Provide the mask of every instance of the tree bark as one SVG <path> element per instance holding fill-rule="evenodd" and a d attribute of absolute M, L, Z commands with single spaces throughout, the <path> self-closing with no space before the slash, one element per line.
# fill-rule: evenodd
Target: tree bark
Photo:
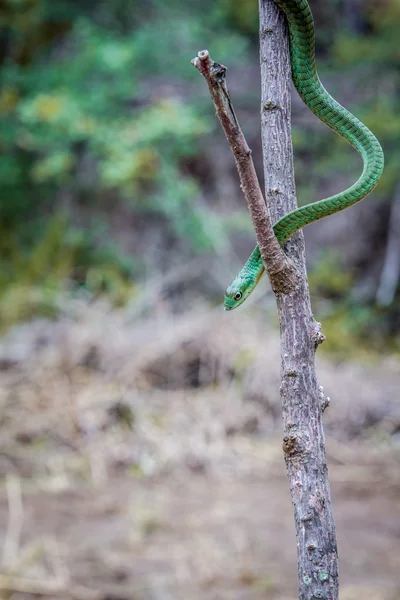
<path fill-rule="evenodd" d="M 281 335 L 281 392 L 284 428 L 283 448 L 293 505 L 297 539 L 299 600 L 338 600 L 338 556 L 328 477 L 322 416 L 329 400 L 318 385 L 315 364 L 315 350 L 324 339 L 320 331 L 320 324 L 315 321 L 312 312 L 306 270 L 303 232 L 299 231 L 284 246 L 285 252 L 296 266 L 298 274 L 298 285 L 285 293 L 276 293 Z M 291 76 L 289 54 L 289 37 L 284 15 L 273 0 L 260 0 L 260 50 L 262 95 L 261 102 L 263 159 L 267 201 L 273 222 L 297 207 L 290 126 L 290 88 Z"/>
<path fill-rule="evenodd" d="M 191 62 L 200 72 L 207 82 L 211 97 L 215 106 L 217 116 L 225 133 L 235 160 L 240 180 L 241 187 L 247 203 L 255 231 L 257 240 L 263 260 L 268 263 L 268 273 L 273 289 L 277 291 L 287 291 L 296 286 L 297 274 L 293 265 L 283 251 L 279 244 L 273 231 L 273 226 L 267 204 L 265 202 L 256 173 L 250 150 L 239 124 L 230 98 L 226 80 L 227 67 L 214 61 L 207 50 L 202 50 Z"/>
<path fill-rule="evenodd" d="M 284 427 L 283 447 L 293 504 L 297 537 L 299 593 L 300 600 L 338 600 L 338 562 L 335 529 L 332 512 L 322 419 L 323 411 L 329 403 L 317 381 L 315 365 L 315 350 L 325 339 L 312 313 L 306 271 L 303 232 L 298 232 L 281 249 L 273 232 L 273 225 L 279 218 L 297 207 L 293 163 L 293 156 L 290 125 L 290 71 L 288 33 L 284 16 L 273 0 L 260 0 L 260 37 L 262 92 L 262 139 L 267 203 L 265 203 L 255 171 L 250 151 L 235 115 L 226 82 L 226 67 L 212 60 L 207 50 L 200 51 L 191 62 L 205 78 L 220 121 L 235 159 L 243 192 L 247 201 L 264 264 L 277 300 L 281 334 L 281 391 Z"/>

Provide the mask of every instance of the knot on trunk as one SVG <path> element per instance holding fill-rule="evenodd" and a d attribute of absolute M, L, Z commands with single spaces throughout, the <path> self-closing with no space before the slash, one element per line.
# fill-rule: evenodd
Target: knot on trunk
<path fill-rule="evenodd" d="M 292 457 L 303 455 L 307 452 L 306 444 L 305 444 L 303 439 L 299 435 L 291 434 L 287 434 L 283 439 L 283 449 L 286 455 Z"/>

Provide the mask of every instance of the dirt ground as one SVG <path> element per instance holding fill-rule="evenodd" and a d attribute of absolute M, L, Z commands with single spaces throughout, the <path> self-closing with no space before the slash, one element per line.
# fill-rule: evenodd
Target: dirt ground
<path fill-rule="evenodd" d="M 174 318 L 161 306 L 148 316 L 129 310 L 115 311 L 100 303 L 89 306 L 78 303 L 56 322 L 39 321 L 13 329 L 0 343 L 1 473 L 0 515 L 1 549 L 0 598 L 18 600 L 35 597 L 86 600 L 262 600 L 296 600 L 296 548 L 291 504 L 282 453 L 279 390 L 279 337 L 255 310 L 229 315 L 202 306 Z M 339 546 L 342 600 L 400 600 L 400 360 L 389 356 L 364 364 L 335 364 L 322 353 L 318 361 L 319 379 L 332 403 L 326 413 L 327 451 Z"/>

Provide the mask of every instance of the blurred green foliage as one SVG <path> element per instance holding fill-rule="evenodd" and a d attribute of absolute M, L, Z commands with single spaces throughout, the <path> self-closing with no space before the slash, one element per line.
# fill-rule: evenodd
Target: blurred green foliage
<path fill-rule="evenodd" d="M 157 0 L 146 5 L 130 1 L 82 3 L 59 0 L 5 0 L 0 7 L 0 55 L 2 78 L 0 93 L 0 195 L 0 231 L 2 242 L 0 289 L 1 319 L 6 324 L 31 315 L 37 307 L 26 292 L 29 287 L 49 290 L 50 296 L 69 279 L 93 291 L 102 286 L 107 290 L 121 288 L 115 295 L 118 301 L 127 296 L 124 282 L 141 266 L 123 255 L 123 249 L 117 247 L 104 261 L 104 243 L 99 244 L 98 227 L 100 218 L 104 238 L 107 234 L 107 218 L 101 205 L 122 202 L 132 214 L 153 213 L 163 219 L 181 243 L 196 251 L 209 247 L 205 215 L 195 206 L 200 187 L 195 178 L 183 172 L 181 162 L 196 154 L 199 140 L 214 126 L 201 105 L 187 102 L 177 88 L 181 78 L 189 79 L 196 75 L 190 65 L 194 39 L 217 39 L 221 52 L 239 56 L 245 51 L 246 41 L 226 28 L 224 13 L 212 3 L 188 9 L 180 2 L 165 3 Z M 88 205 L 93 218 L 81 225 L 78 208 Z M 11 311 L 7 308 L 10 296 L 21 298 Z M 69 206 L 65 211 L 65 195 Z"/>
<path fill-rule="evenodd" d="M 376 353 L 400 353 L 400 339 L 391 332 L 391 323 L 392 317 L 384 310 L 371 303 L 364 303 L 354 296 L 357 279 L 355 270 L 351 271 L 346 263 L 345 258 L 340 252 L 321 252 L 321 253 L 314 267 L 309 274 L 309 281 L 315 313 L 323 325 L 323 331 L 329 342 L 321 347 L 323 352 L 333 353 L 337 358 L 342 359 L 347 357 L 370 360 L 376 357 Z"/>
<path fill-rule="evenodd" d="M 371 0 L 355 6 L 363 11 L 357 16 L 357 27 L 350 28 L 345 22 L 339 30 L 326 64 L 330 73 L 339 73 L 353 81 L 357 101 L 353 111 L 377 136 L 385 151 L 385 170 L 374 197 L 381 207 L 394 201 L 396 188 L 399 183 L 400 143 L 400 83 L 398 34 L 400 22 L 400 0 L 386 0 L 382 2 Z M 399 282 L 397 282 L 397 293 L 390 307 L 377 307 L 373 293 L 363 299 L 357 292 L 357 284 L 362 274 L 362 266 L 349 273 L 349 266 L 343 263 L 346 256 L 344 247 L 340 254 L 322 255 L 310 277 L 310 287 L 320 300 L 317 304 L 321 310 L 319 317 L 324 321 L 324 330 L 329 338 L 329 348 L 339 354 L 365 354 L 367 349 L 382 352 L 400 352 L 400 305 Z M 342 151 L 343 141 L 336 137 L 331 152 L 318 162 L 316 174 L 356 172 L 357 158 L 354 154 L 351 159 Z M 366 275 L 380 249 L 372 242 L 370 255 L 365 257 Z M 381 232 L 381 243 L 386 243 L 387 229 Z"/>
<path fill-rule="evenodd" d="M 237 223 L 235 208 L 223 217 L 205 207 L 201 197 L 216 194 L 212 177 L 204 183 L 205 141 L 211 143 L 214 130 L 220 135 L 206 91 L 195 70 L 188 62 L 201 47 L 211 47 L 214 56 L 225 57 L 239 69 L 257 62 L 257 3 L 252 0 L 186 3 L 181 0 L 140 2 L 133 0 L 100 1 L 74 0 L 4 0 L 0 6 L 0 249 L 0 327 L 37 314 L 52 315 L 58 311 L 64 294 L 80 292 L 91 297 L 106 293 L 115 304 L 122 304 L 135 294 L 135 284 L 145 269 L 152 269 L 154 257 L 143 245 L 138 253 L 120 243 L 109 219 L 116 211 L 139 222 L 156 222 L 171 245 L 183 253 L 203 253 L 224 243 L 225 231 L 246 229 Z M 354 102 L 348 106 L 377 134 L 384 147 L 387 167 L 376 199 L 389 205 L 397 182 L 400 159 L 400 117 L 398 28 L 400 21 L 400 0 L 369 0 L 352 8 L 348 0 L 314 1 L 312 6 L 317 24 L 318 63 L 322 78 L 329 77 L 340 90 L 343 77 L 353 82 Z M 361 274 L 356 269 L 350 275 L 339 256 L 322 257 L 310 279 L 313 291 L 327 302 L 329 317 L 366 335 L 368 319 L 377 324 L 384 338 L 397 330 L 400 301 L 398 296 L 386 315 L 382 315 L 371 300 L 354 302 L 354 289 Z M 324 127 L 309 130 L 293 127 L 299 202 L 309 202 L 326 178 L 349 176 L 359 168 L 358 157 L 343 153 L 343 142 Z M 310 163 L 314 174 L 310 182 Z"/>

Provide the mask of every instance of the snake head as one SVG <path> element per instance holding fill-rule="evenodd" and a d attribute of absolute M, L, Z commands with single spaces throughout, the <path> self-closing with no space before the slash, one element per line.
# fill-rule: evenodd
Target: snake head
<path fill-rule="evenodd" d="M 228 287 L 225 292 L 224 299 L 224 309 L 227 311 L 233 310 L 242 304 L 247 298 L 250 294 L 253 288 L 246 279 L 245 279 L 239 274 L 232 282 Z"/>
<path fill-rule="evenodd" d="M 239 273 L 231 283 L 226 290 L 224 298 L 224 308 L 229 311 L 234 309 L 241 305 L 245 301 L 255 288 L 264 270 L 263 264 L 258 246 L 256 246 L 246 263 Z"/>

